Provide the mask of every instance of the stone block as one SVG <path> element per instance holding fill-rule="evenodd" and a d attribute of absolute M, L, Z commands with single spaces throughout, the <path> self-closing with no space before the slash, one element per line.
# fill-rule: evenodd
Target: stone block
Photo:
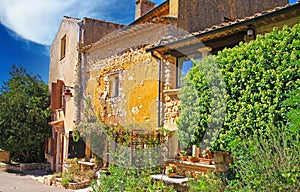
<path fill-rule="evenodd" d="M 0 150 L 0 161 L 5 163 L 9 163 L 10 161 L 10 153 L 6 151 Z"/>
<path fill-rule="evenodd" d="M 231 155 L 226 155 L 225 158 L 225 163 L 229 164 L 233 164 L 233 157 L 232 159 Z"/>
<path fill-rule="evenodd" d="M 225 159 L 223 154 L 216 154 L 218 155 L 214 154 L 214 162 L 217 163 L 221 163 L 225 162 Z"/>
<path fill-rule="evenodd" d="M 223 173 L 228 171 L 229 169 L 229 165 L 228 164 L 220 163 L 215 163 L 215 166 L 216 172 L 222 172 Z"/>

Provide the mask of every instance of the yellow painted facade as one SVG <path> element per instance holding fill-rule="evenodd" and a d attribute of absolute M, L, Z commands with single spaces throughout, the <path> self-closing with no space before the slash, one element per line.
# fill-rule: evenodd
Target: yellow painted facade
<path fill-rule="evenodd" d="M 152 57 L 150 53 L 145 53 L 145 48 L 141 48 L 133 51 L 127 52 L 120 56 L 115 56 L 103 59 L 93 64 L 95 66 L 102 66 L 88 71 L 89 75 L 86 92 L 92 99 L 95 112 L 99 120 L 103 121 L 109 125 L 115 126 L 119 125 L 124 126 L 136 126 L 140 128 L 154 129 L 157 128 L 157 117 L 158 112 L 157 108 L 158 98 L 158 61 Z M 111 96 L 112 86 L 114 86 L 110 80 L 112 76 L 119 76 L 119 94 L 116 98 Z"/>

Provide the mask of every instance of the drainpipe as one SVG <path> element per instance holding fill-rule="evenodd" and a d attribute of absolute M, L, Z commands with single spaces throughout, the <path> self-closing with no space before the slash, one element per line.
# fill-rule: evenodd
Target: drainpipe
<path fill-rule="evenodd" d="M 76 126 L 81 120 L 81 108 L 82 90 L 82 72 L 83 56 L 82 49 L 83 41 L 82 43 L 83 29 L 83 22 L 85 21 L 83 21 L 78 24 L 79 25 L 78 50 L 78 54 L 77 73 L 77 77 L 76 82 L 74 87 L 76 87 L 75 90 L 76 92 L 75 97 L 77 97 L 77 99 L 75 101 L 75 105 L 77 105 L 77 112 L 75 116 L 76 116 L 76 121 L 75 119 Z"/>
<path fill-rule="evenodd" d="M 162 69 L 162 61 L 164 54 L 165 53 L 162 53 L 161 58 L 155 55 L 153 50 L 152 52 L 151 50 L 151 56 L 158 59 L 159 60 L 158 77 L 158 82 L 159 80 L 158 87 L 158 127 L 162 126 L 161 125 L 161 94 L 162 90 L 161 87 L 162 83 L 161 85 L 162 75 L 161 73 Z M 163 41 L 175 38 L 172 36 L 165 36 L 167 37 L 163 37 L 159 42 L 157 46 L 160 46 L 161 45 Z"/>
<path fill-rule="evenodd" d="M 151 56 L 159 60 L 158 75 L 158 127 L 162 126 L 161 125 L 161 115 L 160 117 L 161 113 L 161 79 L 162 79 L 161 77 L 162 59 L 155 55 L 153 51 L 151 51 Z"/>

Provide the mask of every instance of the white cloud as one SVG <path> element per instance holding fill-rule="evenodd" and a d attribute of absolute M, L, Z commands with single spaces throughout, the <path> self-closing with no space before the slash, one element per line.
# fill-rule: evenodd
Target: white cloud
<path fill-rule="evenodd" d="M 46 45 L 50 45 L 60 24 L 62 17 L 65 15 L 82 19 L 85 16 L 100 19 L 112 18 L 109 12 L 109 7 L 114 6 L 121 2 L 126 2 L 122 0 L 50 0 L 0 0 L 0 19 L 1 23 L 13 31 L 18 35 L 24 39 L 27 40 Z M 133 0 L 127 0 L 130 2 L 134 5 Z"/>

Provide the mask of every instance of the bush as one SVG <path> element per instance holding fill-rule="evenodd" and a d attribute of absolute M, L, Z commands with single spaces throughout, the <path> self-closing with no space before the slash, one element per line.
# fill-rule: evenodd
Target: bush
<path fill-rule="evenodd" d="M 108 192 L 112 191 L 119 192 L 143 191 L 156 192 L 156 191 L 169 192 L 175 191 L 172 186 L 165 186 L 163 182 L 159 181 L 152 180 L 150 176 L 152 174 L 158 173 L 158 170 L 141 170 L 119 167 L 112 165 L 108 168 L 110 174 L 108 175 L 102 174 L 97 182 L 92 185 L 94 192 Z"/>
<path fill-rule="evenodd" d="M 192 180 L 188 181 L 188 183 L 189 191 L 194 192 L 220 192 L 224 191 L 226 186 L 225 183 L 223 183 L 222 179 L 214 173 L 213 172 L 209 172 L 205 175 L 198 175 L 195 180 Z"/>
<path fill-rule="evenodd" d="M 185 87 L 180 91 L 181 107 L 181 113 L 178 124 L 178 131 L 180 141 L 185 144 L 197 144 L 201 143 L 205 133 L 218 132 L 218 139 L 213 144 L 213 148 L 219 150 L 232 151 L 236 150 L 238 139 L 240 134 L 247 135 L 252 135 L 257 130 L 261 130 L 260 134 L 269 135 L 268 130 L 272 127 L 287 126 L 287 112 L 296 106 L 287 106 L 283 103 L 287 98 L 290 92 L 300 87 L 300 25 L 298 24 L 291 28 L 285 27 L 280 31 L 274 28 L 273 32 L 265 35 L 258 35 L 256 40 L 246 44 L 242 43 L 234 48 L 230 49 L 225 49 L 216 56 L 211 56 L 196 62 L 185 78 Z M 220 130 L 213 130 L 213 128 L 220 128 Z"/>
<path fill-rule="evenodd" d="M 247 44 L 243 44 L 232 49 L 227 49 L 223 51 L 216 57 L 223 74 L 226 85 L 227 97 L 227 112 L 223 128 L 220 133 L 220 137 L 215 146 L 225 150 L 233 151 L 237 149 L 235 143 L 241 133 L 247 135 L 252 135 L 256 130 L 260 130 L 260 134 L 269 135 L 268 131 L 273 127 L 286 126 L 288 121 L 287 117 L 287 113 L 291 108 L 283 104 L 290 92 L 300 87 L 300 25 L 298 24 L 292 28 L 284 27 L 281 31 L 274 29 L 272 33 L 267 34 L 263 36 L 258 35 L 256 40 Z"/>
<path fill-rule="evenodd" d="M 281 127 L 277 128 L 273 127 L 268 130 L 270 134 L 266 136 L 258 131 L 255 131 L 253 135 L 247 138 L 245 135 L 241 135 L 240 140 L 236 145 L 240 148 L 232 153 L 232 154 L 235 159 L 234 167 L 238 176 L 227 189 L 231 191 L 296 191 L 300 189 L 299 182 L 300 184 L 300 169 L 298 165 L 300 161 L 299 149 L 299 134 L 296 135 L 286 127 Z"/>

